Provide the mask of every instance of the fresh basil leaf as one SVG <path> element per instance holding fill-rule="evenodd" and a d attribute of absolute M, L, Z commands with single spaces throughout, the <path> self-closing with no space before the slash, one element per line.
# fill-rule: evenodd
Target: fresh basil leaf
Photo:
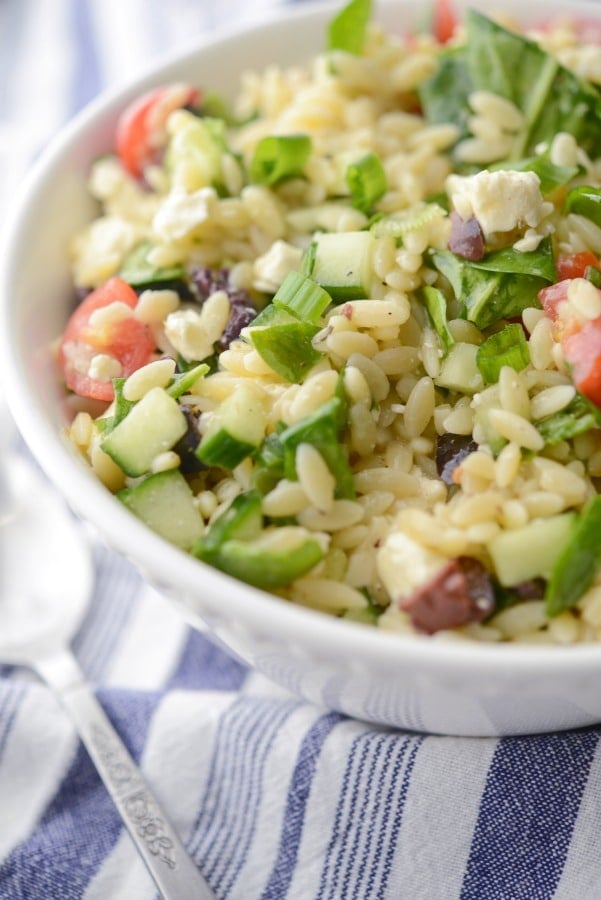
<path fill-rule="evenodd" d="M 573 607 L 591 585 L 599 568 L 601 561 L 601 496 L 597 495 L 590 499 L 582 512 L 575 522 L 569 540 L 554 565 L 545 594 L 545 608 L 547 616 L 551 618 L 560 614 L 563 610 Z"/>
<path fill-rule="evenodd" d="M 113 407 L 113 413 L 111 416 L 101 417 L 96 420 L 96 426 L 99 432 L 105 435 L 111 431 L 124 419 L 135 404 L 135 401 L 128 401 L 123 395 L 123 391 L 124 385 L 127 379 L 123 377 L 113 379 L 114 396 Z"/>

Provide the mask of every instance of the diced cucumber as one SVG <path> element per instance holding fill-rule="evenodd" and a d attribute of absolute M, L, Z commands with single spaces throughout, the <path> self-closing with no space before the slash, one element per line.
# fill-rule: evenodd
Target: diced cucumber
<path fill-rule="evenodd" d="M 259 535 L 263 526 L 262 505 L 262 498 L 258 491 L 253 490 L 242 493 L 236 497 L 226 511 L 212 522 L 195 551 L 196 555 L 205 559 L 210 560 L 211 555 L 219 551 L 220 547 L 227 541 L 234 539 L 243 540 L 251 540 Z"/>
<path fill-rule="evenodd" d="M 335 304 L 350 300 L 369 298 L 373 256 L 376 240 L 368 230 L 360 232 L 326 233 L 317 235 L 314 240 L 316 244 L 313 267 L 310 276 L 328 292 Z"/>
<path fill-rule="evenodd" d="M 439 375 L 434 379 L 437 386 L 467 394 L 473 394 L 482 389 L 484 385 L 477 363 L 477 355 L 478 349 L 477 345 L 459 341 L 450 347 L 446 356 L 443 361 Z"/>
<path fill-rule="evenodd" d="M 509 587 L 538 577 L 549 578 L 556 561 L 568 541 L 576 517 L 574 513 L 564 513 L 544 519 L 535 520 L 520 528 L 500 532 L 490 543 L 488 548 L 498 579 L 502 586 Z"/>
<path fill-rule="evenodd" d="M 208 466 L 216 466 L 227 469 L 235 468 L 241 461 L 256 450 L 262 442 L 266 430 L 267 416 L 265 399 L 258 391 L 250 386 L 241 385 L 227 398 L 221 404 L 214 414 L 196 452 L 199 459 Z"/>
<path fill-rule="evenodd" d="M 187 431 L 187 422 L 177 402 L 163 388 L 155 387 L 150 390 L 130 410 L 101 443 L 101 449 L 114 460 L 126 474 L 135 477 L 145 474 L 150 471 L 154 458 L 160 453 L 170 450 Z"/>
<path fill-rule="evenodd" d="M 203 534 L 203 522 L 199 512 L 193 501 L 193 494 L 183 475 L 176 468 L 151 475 L 131 488 L 127 488 L 118 493 L 118 497 L 132 512 L 153 530 L 167 540 L 187 551 Z"/>
<path fill-rule="evenodd" d="M 209 556 L 203 555 L 202 541 L 192 550 L 197 556 L 230 575 L 265 590 L 275 590 L 290 583 L 313 568 L 323 558 L 324 552 L 319 542 L 304 529 L 294 526 L 284 526 L 266 532 L 254 541 L 245 541 L 237 539 L 229 540 L 222 544 L 218 552 Z"/>

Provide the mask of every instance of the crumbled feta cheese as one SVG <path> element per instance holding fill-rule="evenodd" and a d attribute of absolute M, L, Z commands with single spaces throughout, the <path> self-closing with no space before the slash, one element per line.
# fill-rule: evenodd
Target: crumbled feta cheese
<path fill-rule="evenodd" d="M 544 202 L 540 189 L 540 178 L 533 172 L 519 172 L 510 170 L 490 171 L 484 170 L 472 176 L 449 175 L 446 181 L 446 188 L 452 205 L 463 220 L 475 216 L 486 238 L 496 232 L 509 232 L 521 227 L 536 228 L 540 223 L 552 210 L 552 204 Z"/>
<path fill-rule="evenodd" d="M 122 366 L 118 360 L 108 354 L 97 354 L 92 357 L 89 365 L 88 374 L 91 379 L 104 383 L 109 383 L 112 379 L 120 376 L 122 372 Z"/>
<path fill-rule="evenodd" d="M 208 338 L 203 323 L 201 314 L 193 309 L 188 308 L 176 310 L 167 316 L 164 327 L 166 336 L 175 350 L 188 360 L 202 360 L 211 355 L 213 348 L 212 342 Z"/>
<path fill-rule="evenodd" d="M 268 293 L 275 293 L 291 270 L 299 270 L 302 256 L 302 250 L 282 240 L 276 240 L 264 255 L 257 258 L 253 266 L 253 286 L 256 290 Z"/>
<path fill-rule="evenodd" d="M 116 216 L 104 216 L 94 221 L 77 236 L 70 247 L 74 260 L 74 279 L 77 284 L 95 287 L 101 284 L 118 271 L 126 255 L 141 238 L 141 231 L 133 225 Z"/>
<path fill-rule="evenodd" d="M 402 532 L 397 530 L 389 535 L 377 552 L 377 566 L 378 574 L 392 600 L 410 596 L 419 588 L 435 576 L 448 561 L 445 556 L 425 548 Z"/>
<path fill-rule="evenodd" d="M 153 228 L 158 238 L 167 242 L 184 238 L 202 223 L 209 221 L 214 214 L 218 198 L 215 190 L 210 187 L 204 187 L 192 193 L 187 193 L 182 187 L 175 187 L 163 202 L 153 219 Z"/>

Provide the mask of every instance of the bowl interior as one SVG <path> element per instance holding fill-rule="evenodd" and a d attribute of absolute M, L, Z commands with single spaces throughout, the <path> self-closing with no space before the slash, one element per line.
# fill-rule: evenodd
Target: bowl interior
<path fill-rule="evenodd" d="M 205 567 L 164 542 L 135 520 L 96 480 L 60 433 L 71 413 L 56 373 L 50 348 L 60 334 L 73 303 L 67 253 L 68 240 L 96 211 L 87 194 L 86 181 L 91 160 L 112 148 L 115 120 L 126 103 L 147 88 L 171 80 L 185 80 L 233 97 L 243 69 L 260 69 L 271 62 L 287 65 L 307 60 L 323 48 L 326 24 L 340 5 L 327 3 L 287 8 L 272 21 L 199 42 L 176 58 L 169 58 L 125 89 L 101 97 L 70 124 L 38 160 L 11 214 L 0 270 L 0 355 L 3 361 L 3 382 L 15 419 L 41 465 L 78 513 L 92 522 L 111 545 L 135 561 L 157 585 L 177 597 L 197 625 L 201 616 L 218 632 L 222 628 L 226 645 L 252 663 L 243 632 L 236 637 L 227 623 L 235 620 L 240 628 L 258 630 L 270 649 L 283 641 L 331 658 L 333 642 L 367 666 L 397 665 L 402 650 L 404 665 L 438 669 L 450 662 L 457 672 L 500 670 L 510 655 L 511 665 L 542 673 L 573 664 L 575 657 L 599 665 L 601 654 L 596 648 L 581 647 L 559 652 L 548 648 L 492 647 L 400 638 L 289 605 Z M 584 17 L 601 19 L 595 4 L 554 2 L 524 4 L 515 0 L 503 0 L 502 9 L 522 21 L 541 22 L 567 9 Z M 423 23 L 427 16 L 409 0 L 384 0 L 377 5 L 377 18 L 388 28 L 402 34 Z M 490 11 L 489 3 L 456 3 L 458 11 L 472 5 Z"/>

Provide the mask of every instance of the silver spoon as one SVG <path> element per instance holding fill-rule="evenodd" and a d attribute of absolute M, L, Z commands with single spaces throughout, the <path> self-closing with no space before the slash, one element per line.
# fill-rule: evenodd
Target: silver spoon
<path fill-rule="evenodd" d="M 42 677 L 62 702 L 121 816 L 151 876 L 165 900 L 210 900 L 214 895 L 204 880 L 86 681 L 69 646 L 87 608 L 93 583 L 93 572 L 89 550 L 83 532 L 55 492 L 24 460 L 5 449 L 0 463 L 0 662 L 30 667 Z"/>

